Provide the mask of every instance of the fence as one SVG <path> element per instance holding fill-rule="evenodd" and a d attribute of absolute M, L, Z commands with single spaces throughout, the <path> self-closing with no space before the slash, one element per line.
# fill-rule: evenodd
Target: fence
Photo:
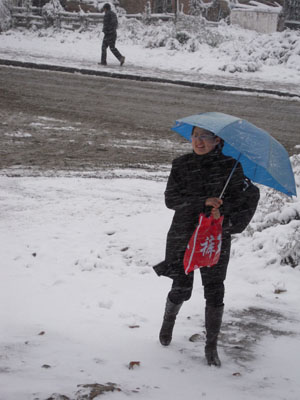
<path fill-rule="evenodd" d="M 47 26 L 53 25 L 58 28 L 77 29 L 81 28 L 86 29 L 90 27 L 94 27 L 98 24 L 103 23 L 103 14 L 97 13 L 77 13 L 67 12 L 61 11 L 52 16 L 47 16 L 42 14 L 42 9 L 37 7 L 23 8 L 25 7 L 14 7 L 12 11 L 12 23 L 13 27 L 19 26 L 29 28 L 33 27 L 40 28 L 49 27 Z"/>
<path fill-rule="evenodd" d="M 80 28 L 86 30 L 93 28 L 98 24 L 102 24 L 104 15 L 100 13 L 69 12 L 59 11 L 51 16 L 43 15 L 42 8 L 36 7 L 31 7 L 27 8 L 23 7 L 13 7 L 12 12 L 12 23 L 13 27 L 24 27 L 29 28 L 33 27 L 38 28 L 44 28 L 52 25 L 58 28 L 70 29 L 74 30 Z M 170 20 L 174 19 L 174 14 L 152 14 L 150 18 L 152 20 Z M 143 19 L 143 14 L 126 14 L 126 18 L 130 18 Z"/>

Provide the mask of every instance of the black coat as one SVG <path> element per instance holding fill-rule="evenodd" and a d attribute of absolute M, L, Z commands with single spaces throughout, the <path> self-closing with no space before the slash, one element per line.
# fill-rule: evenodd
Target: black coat
<path fill-rule="evenodd" d="M 211 207 L 204 206 L 206 199 L 210 197 L 219 197 L 230 173 L 236 162 L 236 160 L 223 155 L 219 147 L 208 154 L 200 156 L 195 153 L 186 154 L 174 160 L 172 166 L 165 193 L 165 202 L 167 207 L 176 211 L 169 231 L 167 237 L 165 260 L 161 263 L 154 267 L 154 269 L 158 275 L 172 276 L 175 268 L 183 268 L 183 258 L 188 243 L 198 223 L 200 213 L 210 214 Z M 221 213 L 224 217 L 223 226 L 223 239 L 230 244 L 230 234 L 242 231 L 249 222 L 254 213 L 253 209 L 249 220 L 249 214 L 248 205 L 245 206 L 245 197 L 243 193 L 245 179 L 241 165 L 238 164 L 223 197 L 223 204 L 220 209 Z M 245 207 L 248 212 L 245 213 Z M 226 251 L 225 247 L 222 251 Z"/>
<path fill-rule="evenodd" d="M 103 30 L 104 34 L 109 36 L 114 35 L 115 35 L 118 27 L 118 20 L 116 14 L 112 11 L 110 10 L 105 13 L 103 23 Z"/>

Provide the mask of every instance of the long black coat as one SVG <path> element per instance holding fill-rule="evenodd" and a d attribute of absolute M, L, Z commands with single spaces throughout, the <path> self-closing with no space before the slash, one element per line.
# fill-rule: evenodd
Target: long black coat
<path fill-rule="evenodd" d="M 204 205 L 208 197 L 219 197 L 230 173 L 235 164 L 236 160 L 223 155 L 219 147 L 206 155 L 200 156 L 195 153 L 186 154 L 174 160 L 172 166 L 165 193 L 165 202 L 167 207 L 176 211 L 169 231 L 167 237 L 165 260 L 153 268 L 158 275 L 163 275 L 171 277 L 174 273 L 176 268 L 183 268 L 183 258 L 188 243 L 198 223 L 200 213 L 210 214 L 211 208 Z M 242 168 L 240 164 L 238 164 L 223 197 L 223 204 L 220 209 L 221 213 L 224 217 L 223 226 L 223 241 L 230 244 L 230 235 L 241 230 L 239 226 L 249 222 L 250 221 L 243 221 L 244 216 L 243 201 L 244 176 Z M 227 251 L 228 249 L 222 247 L 222 251 Z"/>

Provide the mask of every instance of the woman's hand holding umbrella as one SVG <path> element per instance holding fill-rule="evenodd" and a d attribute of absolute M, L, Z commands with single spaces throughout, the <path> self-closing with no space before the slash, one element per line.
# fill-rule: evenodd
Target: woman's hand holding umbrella
<path fill-rule="evenodd" d="M 212 215 L 214 219 L 219 219 L 221 216 L 219 209 L 219 208 L 223 203 L 222 199 L 218 198 L 208 198 L 207 200 L 206 198 L 205 204 L 206 206 L 210 206 L 212 207 L 211 214 Z"/>

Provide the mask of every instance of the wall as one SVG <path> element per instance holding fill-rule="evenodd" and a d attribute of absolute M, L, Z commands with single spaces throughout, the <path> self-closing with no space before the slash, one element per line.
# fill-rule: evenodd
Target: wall
<path fill-rule="evenodd" d="M 124 8 L 128 14 L 133 14 L 140 13 L 144 12 L 147 1 L 145 0 L 119 0 L 120 7 Z"/>
<path fill-rule="evenodd" d="M 254 30 L 261 33 L 271 33 L 277 31 L 278 13 L 266 11 L 245 10 L 237 9 L 233 9 L 230 16 L 231 24 L 235 24 L 240 26 L 245 29 Z"/>

